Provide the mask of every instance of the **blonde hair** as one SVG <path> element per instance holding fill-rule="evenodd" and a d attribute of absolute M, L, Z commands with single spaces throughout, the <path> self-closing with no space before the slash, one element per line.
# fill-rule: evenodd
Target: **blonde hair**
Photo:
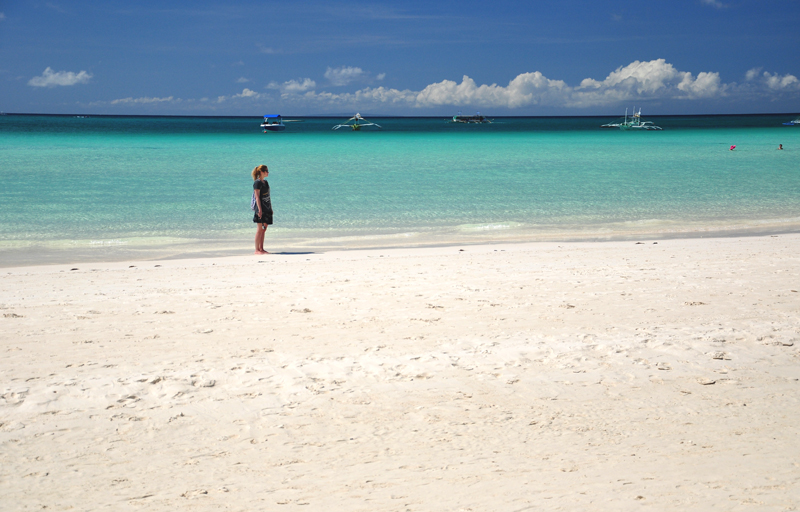
<path fill-rule="evenodd" d="M 262 164 L 255 167 L 251 173 L 253 180 L 255 180 L 259 178 L 264 172 L 268 172 L 268 168 L 267 166 Z"/>

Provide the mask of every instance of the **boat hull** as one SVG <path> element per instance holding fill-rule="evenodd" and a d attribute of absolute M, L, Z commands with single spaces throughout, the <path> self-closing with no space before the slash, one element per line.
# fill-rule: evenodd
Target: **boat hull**
<path fill-rule="evenodd" d="M 649 125 L 645 126 L 641 125 L 620 125 L 619 128 L 624 131 L 653 131 L 662 130 L 662 128 L 660 127 Z"/>
<path fill-rule="evenodd" d="M 653 124 L 651 121 L 643 121 L 641 117 L 641 108 L 638 113 L 636 112 L 631 116 L 629 117 L 626 110 L 624 121 L 602 125 L 601 128 L 618 128 L 623 131 L 657 131 L 662 130 L 662 128 Z"/>
<path fill-rule="evenodd" d="M 479 115 L 471 116 L 467 116 L 457 115 L 452 118 L 452 123 L 469 124 L 491 124 L 492 121 L 483 116 Z"/>
<path fill-rule="evenodd" d="M 275 124 L 269 125 L 262 124 L 261 126 L 264 131 L 265 132 L 269 131 L 273 132 L 284 131 L 286 128 L 286 126 L 282 124 L 278 125 Z"/>

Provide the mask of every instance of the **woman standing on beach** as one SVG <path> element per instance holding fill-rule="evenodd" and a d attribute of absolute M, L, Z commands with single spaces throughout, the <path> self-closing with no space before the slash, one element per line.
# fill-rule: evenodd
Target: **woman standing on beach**
<path fill-rule="evenodd" d="M 253 186 L 256 203 L 257 208 L 254 215 L 253 222 L 257 224 L 257 231 L 255 237 L 255 254 L 269 254 L 263 248 L 266 228 L 273 223 L 273 213 L 270 196 L 270 188 L 266 179 L 269 175 L 269 171 L 267 165 L 259 165 L 254 168 L 251 174 L 254 181 Z"/>

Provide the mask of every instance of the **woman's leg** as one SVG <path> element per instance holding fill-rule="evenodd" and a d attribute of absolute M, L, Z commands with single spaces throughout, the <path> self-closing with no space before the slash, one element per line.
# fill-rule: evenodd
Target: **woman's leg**
<path fill-rule="evenodd" d="M 257 231 L 255 237 L 255 254 L 263 254 L 264 251 L 263 248 L 264 233 L 265 233 L 264 229 L 262 228 L 263 224 L 257 222 Z"/>
<path fill-rule="evenodd" d="M 268 224 L 264 223 L 263 225 L 262 223 L 263 229 L 261 232 L 261 245 L 260 245 L 262 253 L 267 254 L 268 254 L 268 252 L 264 250 L 264 240 Z"/>

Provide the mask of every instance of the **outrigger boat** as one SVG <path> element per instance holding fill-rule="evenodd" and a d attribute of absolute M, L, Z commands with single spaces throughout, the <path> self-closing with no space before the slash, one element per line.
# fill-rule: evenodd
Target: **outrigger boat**
<path fill-rule="evenodd" d="M 479 111 L 474 115 L 471 116 L 467 115 L 462 115 L 460 111 L 457 115 L 453 116 L 452 121 L 448 121 L 453 123 L 476 124 L 491 124 L 493 121 L 481 115 Z"/>
<path fill-rule="evenodd" d="M 369 122 L 358 113 L 346 121 L 333 127 L 332 130 L 337 130 L 344 127 L 350 127 L 354 131 L 360 131 L 362 127 L 367 126 L 376 126 L 381 129 L 382 127 L 376 123 Z"/>
<path fill-rule="evenodd" d="M 264 133 L 268 131 L 283 131 L 286 127 L 283 123 L 281 115 L 265 115 L 261 127 Z"/>
<path fill-rule="evenodd" d="M 783 123 L 783 125 L 788 126 L 800 126 L 800 117 L 798 117 L 798 118 L 794 120 L 789 122 Z"/>
<path fill-rule="evenodd" d="M 628 118 L 626 109 L 624 120 L 618 123 L 609 123 L 601 126 L 601 128 L 618 128 L 623 131 L 632 130 L 645 130 L 649 131 L 656 130 L 662 130 L 662 128 L 653 124 L 651 121 L 642 121 L 641 114 L 641 107 L 638 113 L 636 112 L 634 107 L 634 112 L 631 118 Z"/>

